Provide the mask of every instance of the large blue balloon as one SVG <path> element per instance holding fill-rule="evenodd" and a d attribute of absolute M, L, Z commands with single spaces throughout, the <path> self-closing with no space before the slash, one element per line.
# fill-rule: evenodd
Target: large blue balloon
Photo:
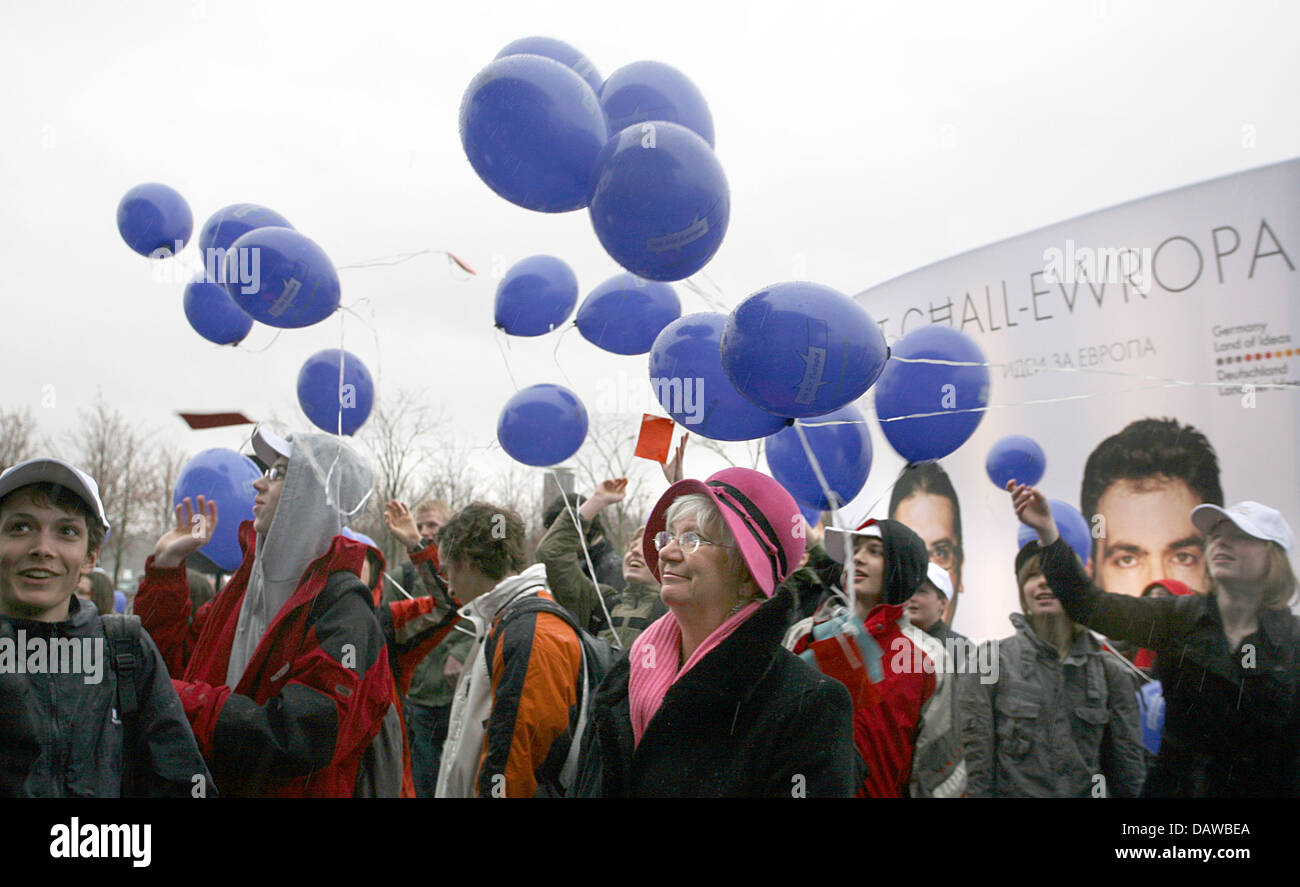
<path fill-rule="evenodd" d="M 722 370 L 719 343 L 726 316 L 719 313 L 704 312 L 684 316 L 666 326 L 654 341 L 649 361 L 650 382 L 660 403 L 675 421 L 690 431 L 715 440 L 737 441 L 757 439 L 775 433 L 787 424 L 786 419 L 762 411 L 738 394 Z"/>
<path fill-rule="evenodd" d="M 508 400 L 499 417 L 497 429 L 498 440 L 509 455 L 521 463 L 538 467 L 552 466 L 569 458 L 583 445 L 588 429 L 588 416 L 584 405 L 572 391 L 560 385 L 544 383 L 521 390 Z"/>
<path fill-rule="evenodd" d="M 578 281 L 572 269 L 560 259 L 545 254 L 526 258 L 514 264 L 507 272 L 497 288 L 495 303 L 495 324 L 509 334 L 519 336 L 537 336 L 546 334 L 565 322 L 573 310 L 578 297 Z"/>
<path fill-rule="evenodd" d="M 460 132 L 463 148 L 474 170 L 495 193 L 521 207 L 546 212 L 563 212 L 587 207 L 597 156 L 607 139 L 605 119 L 594 90 L 575 71 L 557 61 L 538 55 L 510 55 L 490 62 L 470 83 L 460 107 Z"/>
<path fill-rule="evenodd" d="M 992 482 L 1000 489 L 1005 489 L 1008 482 L 1013 479 L 1022 484 L 1035 485 L 1043 478 L 1046 466 L 1045 453 L 1035 441 L 1023 435 L 1010 435 L 997 441 L 990 450 L 986 459 L 986 470 Z"/>
<path fill-rule="evenodd" d="M 148 183 L 134 186 L 122 197 L 117 209 L 117 224 L 119 232 L 129 247 L 139 254 L 153 258 L 166 258 L 180 251 L 189 240 L 193 229 L 193 217 L 188 203 L 175 189 L 160 183 Z"/>
<path fill-rule="evenodd" d="M 833 503 L 820 484 L 794 427 L 786 428 L 768 438 L 765 445 L 766 457 L 771 474 L 795 499 L 801 506 L 810 506 L 825 511 L 841 507 L 854 499 L 865 485 L 872 461 L 872 445 L 869 431 L 863 415 L 854 407 L 848 406 L 808 421 L 802 429 L 832 493 L 837 501 Z M 850 424 L 817 424 L 839 422 Z"/>
<path fill-rule="evenodd" d="M 253 325 L 253 319 L 237 305 L 223 286 L 206 280 L 201 275 L 186 285 L 183 298 L 183 306 L 187 319 L 194 330 L 207 340 L 222 345 L 236 345 L 247 336 Z"/>
<path fill-rule="evenodd" d="M 890 360 L 875 386 L 875 404 L 883 433 L 894 449 L 910 463 L 933 461 L 947 456 L 969 439 L 982 419 L 989 400 L 990 380 L 983 353 L 971 338 L 949 327 L 933 325 L 914 330 L 892 348 L 893 358 L 942 360 L 982 365 L 961 366 L 927 363 L 906 363 L 896 359 Z M 925 417 L 902 419 L 896 417 L 924 415 Z"/>
<path fill-rule="evenodd" d="M 543 56 L 558 62 L 572 69 L 590 85 L 595 93 L 599 96 L 603 83 L 601 76 L 591 61 L 576 48 L 560 40 L 542 36 L 533 36 L 515 40 L 502 49 L 495 58 L 499 59 L 512 55 L 529 54 Z"/>
<path fill-rule="evenodd" d="M 604 146 L 596 163 L 596 176 L 589 212 L 596 235 L 609 255 L 625 269 L 646 279 L 668 281 L 682 280 L 704 267 L 720 247 L 729 221 L 729 190 L 724 172 L 708 143 L 693 131 L 676 123 L 656 121 L 627 127 Z"/>
<path fill-rule="evenodd" d="M 668 65 L 654 61 L 638 61 L 618 69 L 607 78 L 599 91 L 600 99 L 611 133 L 617 133 L 629 126 L 648 121 L 666 121 L 682 125 L 697 133 L 712 147 L 716 145 L 712 117 L 702 93 L 683 73 Z"/>
<path fill-rule="evenodd" d="M 260 205 L 248 203 L 226 206 L 210 216 L 201 229 L 198 238 L 200 257 L 209 281 L 224 284 L 226 267 L 225 260 L 226 254 L 237 239 L 250 230 L 263 227 L 278 227 L 294 229 L 288 220 L 278 213 Z"/>
<path fill-rule="evenodd" d="M 655 339 L 665 326 L 681 316 L 681 303 L 673 287 L 665 283 L 646 280 L 630 273 L 624 273 L 611 278 L 598 286 L 585 299 L 576 316 L 576 325 L 583 336 L 597 346 L 612 353 L 625 355 L 644 354 L 652 348 Z"/>
<path fill-rule="evenodd" d="M 1086 566 L 1092 556 L 1092 537 L 1089 523 L 1077 509 L 1062 500 L 1049 500 L 1049 506 L 1061 535 Z M 1022 548 L 1031 541 L 1037 539 L 1036 532 L 1021 523 L 1018 533 L 1018 547 Z"/>
<path fill-rule="evenodd" d="M 772 285 L 748 297 L 730 314 L 722 338 L 722 364 L 735 389 L 766 412 L 792 417 L 816 417 L 855 401 L 872 385 L 884 367 L 888 352 L 881 329 L 860 305 L 834 289 L 814 283 L 791 282 Z"/>
<path fill-rule="evenodd" d="M 225 572 L 233 572 L 242 562 L 242 553 L 238 540 L 238 528 L 241 522 L 252 519 L 255 493 L 252 485 L 262 474 L 250 459 L 233 450 L 220 448 L 201 451 L 186 463 L 178 476 L 172 498 L 174 506 L 188 496 L 195 504 L 199 495 L 216 502 L 218 509 L 218 523 L 212 539 L 199 551 Z"/>
<path fill-rule="evenodd" d="M 351 353 L 337 349 L 325 349 L 309 357 L 300 370 L 297 381 L 297 393 L 300 406 L 312 423 L 328 433 L 338 433 L 341 424 L 342 434 L 352 435 L 368 418 L 374 403 L 374 387 L 371 375 L 361 360 Z M 343 365 L 342 384 L 340 388 L 340 361 Z"/>
<path fill-rule="evenodd" d="M 264 227 L 251 230 L 239 237 L 226 255 L 226 289 L 238 305 L 255 320 L 277 328 L 298 328 L 313 325 L 330 316 L 338 307 L 340 300 L 340 285 L 336 270 L 325 252 L 313 241 L 294 230 L 277 227 Z"/>

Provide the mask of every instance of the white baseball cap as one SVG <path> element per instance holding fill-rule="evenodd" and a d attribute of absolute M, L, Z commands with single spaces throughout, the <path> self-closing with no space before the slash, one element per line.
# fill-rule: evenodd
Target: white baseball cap
<path fill-rule="evenodd" d="M 866 537 L 883 538 L 875 519 L 869 519 L 854 530 L 841 528 L 829 527 L 825 529 L 824 534 L 823 545 L 828 555 L 835 561 L 841 564 L 845 562 L 846 555 L 851 558 L 852 554 L 853 537 Z"/>
<path fill-rule="evenodd" d="M 1222 519 L 1228 519 L 1245 533 L 1258 539 L 1275 542 L 1289 553 L 1294 545 L 1294 536 L 1289 526 L 1279 511 L 1253 501 L 1243 501 L 1225 509 L 1213 504 L 1202 504 L 1193 509 L 1191 516 L 1192 523 L 1205 534 Z"/>
<path fill-rule="evenodd" d="M 18 489 L 32 484 L 53 483 L 70 490 L 88 506 L 106 532 L 110 529 L 95 479 L 65 461 L 52 458 L 35 458 L 12 466 L 0 474 L 0 499 Z"/>
<path fill-rule="evenodd" d="M 954 591 L 950 577 L 947 571 L 931 560 L 927 566 L 927 580 L 932 584 L 949 600 L 953 599 Z"/>
<path fill-rule="evenodd" d="M 252 445 L 257 458 L 269 468 L 280 457 L 290 458 L 292 454 L 292 444 L 286 439 L 281 437 L 273 432 L 262 423 L 255 427 L 252 437 Z"/>

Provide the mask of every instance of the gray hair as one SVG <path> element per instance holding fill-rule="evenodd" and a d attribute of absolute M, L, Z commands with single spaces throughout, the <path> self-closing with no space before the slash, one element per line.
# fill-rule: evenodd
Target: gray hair
<path fill-rule="evenodd" d="M 690 518 L 694 519 L 701 535 L 709 541 L 724 547 L 725 562 L 742 589 L 742 597 L 762 599 L 763 595 L 738 548 L 735 538 L 713 499 L 703 493 L 688 493 L 677 498 L 670 505 L 665 514 L 665 527 L 671 532 L 676 522 Z"/>

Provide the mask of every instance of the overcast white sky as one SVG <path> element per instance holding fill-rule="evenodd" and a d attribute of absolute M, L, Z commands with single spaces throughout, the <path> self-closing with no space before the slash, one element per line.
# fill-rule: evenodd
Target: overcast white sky
<path fill-rule="evenodd" d="M 0 358 L 0 406 L 31 406 L 48 434 L 67 429 L 100 388 L 125 414 L 190 450 L 240 445 L 248 429 L 190 432 L 174 412 L 241 409 L 254 418 L 276 413 L 303 428 L 293 388 L 303 359 L 342 340 L 377 373 L 381 397 L 401 386 L 424 387 L 470 441 L 489 446 L 499 410 L 514 390 L 491 329 L 495 272 L 536 252 L 558 255 L 575 268 L 583 295 L 620 269 L 600 250 L 585 211 L 553 216 L 523 210 L 494 195 L 475 175 L 459 146 L 458 107 L 469 80 L 509 41 L 536 33 L 563 39 L 585 52 L 603 75 L 640 58 L 668 62 L 692 77 L 710 104 L 732 197 L 731 229 L 706 272 L 734 304 L 763 286 L 800 274 L 849 294 L 950 255 L 1092 210 L 1300 154 L 1300 12 L 1285 2 L 860 3 L 566 2 L 557 3 L 180 2 L 10 4 L 0 33 L 0 171 L 7 193 L 0 207 L 0 258 L 7 336 Z M 180 308 L 184 277 L 165 274 L 127 248 L 115 230 L 115 206 L 126 189 L 145 180 L 167 182 L 188 198 L 198 227 L 227 203 L 257 202 L 280 211 L 342 266 L 425 249 L 453 251 L 481 273 L 466 282 L 436 254 L 391 267 L 342 270 L 343 302 L 360 312 L 280 335 L 260 325 L 238 350 L 210 345 L 191 331 Z M 554 359 L 558 334 L 510 342 L 509 365 L 517 384 L 570 383 L 591 409 L 617 407 L 613 395 L 646 390 L 646 358 L 605 355 L 571 330 Z M 706 310 L 701 299 L 679 286 L 685 311 Z"/>

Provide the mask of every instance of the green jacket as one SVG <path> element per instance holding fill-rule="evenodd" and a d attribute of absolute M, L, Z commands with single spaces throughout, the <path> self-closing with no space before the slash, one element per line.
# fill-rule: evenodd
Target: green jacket
<path fill-rule="evenodd" d="M 554 520 L 537 548 L 537 558 L 546 566 L 547 582 L 556 600 L 572 612 L 576 621 L 597 636 L 613 642 L 615 633 L 625 652 L 629 649 L 633 640 L 651 623 L 667 611 L 656 586 L 631 582 L 622 593 L 602 584 L 598 588 L 613 621 L 613 627 L 607 624 L 598 597 L 597 585 L 587 575 L 583 567 L 585 562 L 579 537 L 573 521 L 565 511 Z M 592 544 L 593 522 L 583 519 L 583 528 L 588 547 Z"/>

